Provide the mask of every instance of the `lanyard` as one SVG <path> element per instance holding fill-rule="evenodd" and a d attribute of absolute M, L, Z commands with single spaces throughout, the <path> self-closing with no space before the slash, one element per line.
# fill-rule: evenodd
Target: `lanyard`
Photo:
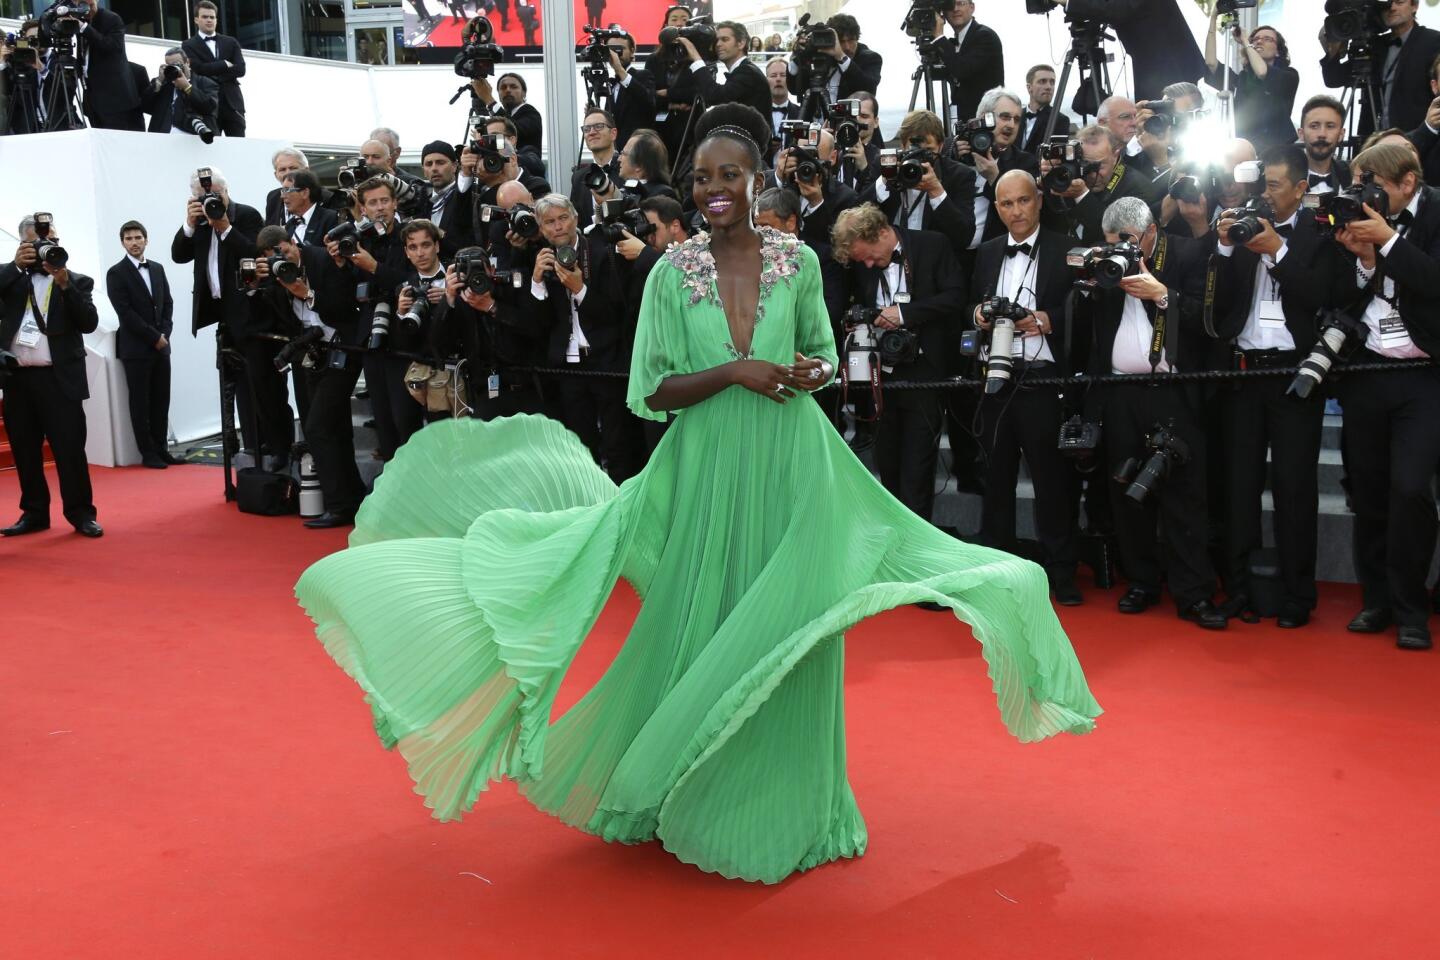
<path fill-rule="evenodd" d="M 54 283 L 52 279 L 47 285 L 43 310 L 37 303 L 35 298 L 33 280 L 28 286 L 28 299 L 30 307 L 40 331 L 48 335 L 47 324 L 47 319 L 54 290 Z"/>
<path fill-rule="evenodd" d="M 1153 373 L 1160 363 L 1166 340 L 1168 307 L 1167 309 L 1158 309 L 1152 322 L 1153 332 L 1148 359 Z M 1164 269 L 1168 245 L 1166 233 L 1161 232 L 1159 236 L 1156 252 L 1154 269 L 1152 273 L 1158 277 Z"/>
<path fill-rule="evenodd" d="M 895 296 L 902 293 L 908 296 L 913 281 L 910 264 L 903 248 L 900 250 L 903 284 L 903 289 L 892 293 L 888 281 L 888 268 L 879 272 L 878 280 L 881 289 L 887 302 L 887 306 L 896 304 Z"/>

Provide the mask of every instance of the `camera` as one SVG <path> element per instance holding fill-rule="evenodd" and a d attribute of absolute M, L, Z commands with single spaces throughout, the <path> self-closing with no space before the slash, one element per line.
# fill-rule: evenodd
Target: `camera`
<path fill-rule="evenodd" d="M 612 244 L 622 241 L 624 232 L 628 232 L 637 239 L 644 239 L 654 232 L 655 227 L 640 209 L 638 195 L 627 192 L 618 197 L 602 202 L 596 212 L 596 219 L 585 231 L 586 235 L 599 234 Z"/>
<path fill-rule="evenodd" d="M 688 39 L 700 55 L 702 60 L 712 61 L 716 58 L 714 50 L 716 34 L 713 26 L 706 23 L 699 23 L 693 20 L 682 27 L 669 26 L 660 30 L 657 38 L 659 47 L 670 52 L 671 56 L 684 56 L 684 50 L 677 42 L 681 39 Z"/>
<path fill-rule="evenodd" d="M 1369 41 L 1377 38 L 1389 29 L 1385 23 L 1384 16 L 1391 6 L 1390 0 L 1326 0 L 1324 30 L 1330 41 L 1343 42 Z"/>
<path fill-rule="evenodd" d="M 987 113 L 982 116 L 964 122 L 956 121 L 952 133 L 955 141 L 968 143 L 973 153 L 989 155 L 994 146 L 994 135 L 997 125 L 994 113 Z M 968 163 L 973 164 L 973 158 Z"/>
<path fill-rule="evenodd" d="M 213 130 L 200 117 L 191 117 L 190 122 L 191 130 L 203 143 L 208 144 L 213 142 L 215 135 Z"/>
<path fill-rule="evenodd" d="M 592 192 L 603 192 L 611 181 L 607 169 L 592 161 L 582 178 L 582 182 L 586 189 Z"/>
<path fill-rule="evenodd" d="M 955 0 L 914 0 L 902 23 L 903 30 L 907 36 L 917 40 L 934 40 L 935 15 L 947 13 L 955 8 Z"/>
<path fill-rule="evenodd" d="M 379 236 L 380 232 L 375 222 L 365 219 L 358 223 L 352 222 L 342 222 L 325 234 L 325 241 L 337 243 L 339 256 L 349 259 L 357 254 L 363 238 Z"/>
<path fill-rule="evenodd" d="M 1300 363 L 1298 372 L 1287 390 L 1287 394 L 1301 399 L 1307 399 L 1317 386 L 1322 383 L 1334 364 L 1350 344 L 1363 342 L 1367 332 L 1364 323 L 1341 310 L 1332 310 L 1325 313 L 1321 323 L 1318 338 L 1309 355 Z"/>
<path fill-rule="evenodd" d="M 806 13 L 799 18 L 794 44 L 794 58 L 815 73 L 826 71 L 836 62 L 830 52 L 838 50 L 839 43 L 837 32 L 826 23 L 810 24 L 810 14 Z"/>
<path fill-rule="evenodd" d="M 837 147 L 842 150 L 848 149 L 860 142 L 862 131 L 858 117 L 861 109 L 861 101 L 857 99 L 838 100 L 827 109 L 825 118 L 826 124 L 832 131 Z"/>
<path fill-rule="evenodd" d="M 987 363 L 985 393 L 997 394 L 1012 377 L 1014 364 L 1013 351 L 1015 336 L 1015 322 L 1029 316 L 1032 311 L 1007 298 L 999 297 L 983 301 L 979 308 L 980 316 L 991 324 L 989 358 Z"/>
<path fill-rule="evenodd" d="M 168 83 L 172 83 L 183 76 L 183 69 L 177 64 L 173 64 L 167 63 L 162 66 L 162 77 L 164 82 Z"/>
<path fill-rule="evenodd" d="M 338 187 L 343 190 L 353 190 L 359 184 L 382 171 L 370 168 L 359 158 L 352 158 L 345 161 L 337 172 L 336 178 Z"/>
<path fill-rule="evenodd" d="M 481 205 L 479 209 L 479 219 L 484 224 L 505 223 L 509 231 L 527 240 L 537 238 L 540 233 L 540 224 L 532 208 L 524 204 L 517 204 L 509 209 L 492 205 Z"/>
<path fill-rule="evenodd" d="M 916 138 L 911 140 L 911 146 L 902 152 L 894 148 L 881 149 L 880 158 L 880 173 L 888 182 L 897 183 L 906 188 L 916 188 L 925 175 L 924 164 L 930 164 L 933 169 L 938 159 L 934 151 L 919 145 L 921 141 Z"/>
<path fill-rule="evenodd" d="M 1086 287 L 1115 288 L 1124 277 L 1138 274 L 1143 254 L 1137 243 L 1126 239 L 1114 244 L 1105 244 L 1088 248 L 1084 247 L 1072 248 L 1067 255 L 1067 265 L 1077 273 L 1076 282 Z"/>
<path fill-rule="evenodd" d="M 402 288 L 410 293 L 412 300 L 410 307 L 396 317 L 402 329 L 411 334 L 418 333 L 422 325 L 430 313 L 431 305 L 426 295 L 428 288 L 407 283 Z"/>
<path fill-rule="evenodd" d="M 853 305 L 846 311 L 845 324 L 850 330 L 845 343 L 847 382 L 875 382 L 878 369 L 876 351 L 878 346 L 873 325 L 880 312 L 880 308 L 862 305 Z"/>
<path fill-rule="evenodd" d="M 1159 100 L 1145 101 L 1144 108 L 1152 111 L 1152 116 L 1146 118 L 1143 124 L 1144 131 L 1154 137 L 1164 137 L 1174 127 L 1178 126 L 1181 121 L 1181 115 L 1176 112 L 1174 100 L 1168 98 Z"/>
<path fill-rule="evenodd" d="M 299 336 L 288 342 L 279 350 L 274 358 L 274 364 L 277 371 L 281 373 L 287 372 L 296 360 L 306 360 L 311 353 L 311 348 L 324 339 L 324 331 L 322 327 L 315 326 L 306 328 Z"/>
<path fill-rule="evenodd" d="M 1078 414 L 1072 416 L 1063 423 L 1059 433 L 1057 447 L 1061 454 L 1083 462 L 1093 457 L 1099 445 L 1101 430 L 1099 424 L 1085 420 Z"/>
<path fill-rule="evenodd" d="M 372 317 L 370 338 L 368 344 L 369 349 L 374 350 L 383 349 L 387 341 L 394 316 L 392 307 L 387 303 L 382 301 L 374 304 Z"/>
<path fill-rule="evenodd" d="M 49 235 L 53 222 L 53 215 L 45 212 L 34 213 L 36 239 L 30 242 L 37 256 L 37 261 L 31 269 L 32 274 L 43 272 L 44 265 L 58 270 L 64 268 L 68 263 L 68 252 L 63 248 Z"/>
<path fill-rule="evenodd" d="M 39 50 L 44 48 L 44 44 L 40 36 L 31 38 L 13 33 L 6 33 L 4 39 L 4 45 L 12 50 L 10 61 L 12 68 L 34 69 L 38 67 L 39 55 Z"/>
<path fill-rule="evenodd" d="M 62 4 L 53 8 L 53 14 L 56 19 L 71 18 L 76 21 L 86 22 L 90 21 L 91 13 L 89 7 L 82 3 L 77 4 Z M 62 29 L 74 29 L 72 28 L 65 28 L 62 24 Z"/>
<path fill-rule="evenodd" d="M 210 168 L 198 168 L 197 173 L 197 179 L 202 192 L 199 201 L 202 205 L 204 213 L 208 220 L 214 221 L 222 219 L 226 216 L 227 210 L 225 200 L 212 190 L 212 172 Z"/>
<path fill-rule="evenodd" d="M 485 16 L 475 16 L 468 22 L 462 33 L 463 46 L 453 59 L 453 64 L 456 75 L 473 80 L 493 76 L 495 64 L 502 60 L 504 55 L 503 48 L 493 42 L 493 27 Z"/>
<path fill-rule="evenodd" d="M 258 278 L 256 258 L 247 258 L 239 259 L 237 267 L 237 286 L 243 288 L 255 284 Z"/>
<path fill-rule="evenodd" d="M 578 262 L 579 256 L 577 248 L 569 244 L 563 244 L 554 248 L 556 264 L 568 270 L 573 269 Z"/>
<path fill-rule="evenodd" d="M 1232 244 L 1243 245 L 1248 243 L 1264 231 L 1260 222 L 1262 218 L 1273 223 L 1275 216 L 1270 203 L 1264 197 L 1252 197 L 1240 208 L 1223 212 L 1220 217 L 1234 219 L 1227 231 L 1227 237 Z"/>
<path fill-rule="evenodd" d="M 1319 194 L 1306 194 L 1302 203 L 1314 212 L 1318 234 L 1323 238 L 1332 238 L 1336 230 L 1368 217 L 1363 207 L 1367 205 L 1382 216 L 1389 217 L 1389 198 L 1384 189 L 1374 182 L 1374 175 L 1368 172 L 1342 191 Z"/>
<path fill-rule="evenodd" d="M 611 52 L 607 42 L 613 39 L 628 40 L 628 35 L 623 30 L 609 29 L 597 29 L 586 23 L 583 28 L 585 33 L 589 35 L 586 43 L 577 50 L 577 63 L 584 64 L 581 74 L 582 80 L 592 92 L 591 99 L 598 102 L 599 97 L 595 95 L 605 91 L 610 78 Z"/>
<path fill-rule="evenodd" d="M 1063 135 L 1055 135 L 1046 143 L 1041 145 L 1039 151 L 1040 159 L 1050 161 L 1051 169 L 1043 176 L 1042 183 L 1045 190 L 1051 193 L 1062 193 L 1069 189 L 1074 180 L 1083 179 L 1099 170 L 1101 164 L 1097 161 L 1084 161 L 1081 142 Z"/>
<path fill-rule="evenodd" d="M 283 256 L 275 255 L 265 259 L 271 277 L 281 284 L 287 284 L 292 283 L 300 279 L 302 272 L 300 265 L 292 262 Z"/>
<path fill-rule="evenodd" d="M 1190 461 L 1190 452 L 1187 444 L 1173 432 L 1171 426 L 1156 424 L 1146 439 L 1146 448 L 1151 452 L 1143 464 L 1133 457 L 1123 462 L 1113 479 L 1126 487 L 1123 495 L 1137 503 L 1142 503 L 1156 490 L 1171 471 L 1183 466 Z"/>
<path fill-rule="evenodd" d="M 492 174 L 500 172 L 510 158 L 514 156 L 514 151 L 504 134 L 485 134 L 470 141 L 469 147 L 471 151 L 479 155 L 480 166 L 488 173 Z"/>
<path fill-rule="evenodd" d="M 913 331 L 902 328 L 884 331 L 880 336 L 878 349 L 882 366 L 888 369 L 898 365 L 914 362 L 919 357 L 919 338 Z"/>
<path fill-rule="evenodd" d="M 1239 10 L 1253 8 L 1257 7 L 1259 0 L 1216 0 L 1216 13 L 1222 16 L 1234 14 Z"/>

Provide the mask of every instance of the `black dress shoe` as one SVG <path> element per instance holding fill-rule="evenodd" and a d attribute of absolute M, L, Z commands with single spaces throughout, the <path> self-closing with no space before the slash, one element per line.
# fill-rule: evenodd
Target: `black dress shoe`
<path fill-rule="evenodd" d="M 140 464 L 144 467 L 154 469 L 166 469 L 169 464 L 158 456 L 148 456 L 143 458 Z"/>
<path fill-rule="evenodd" d="M 188 461 L 167 451 L 159 455 L 160 459 L 169 465 L 186 465 Z"/>
<path fill-rule="evenodd" d="M 1052 589 L 1057 603 L 1066 606 L 1077 606 L 1083 604 L 1083 597 L 1082 593 L 1073 581 L 1068 580 L 1052 581 Z"/>
<path fill-rule="evenodd" d="M 1281 628 L 1290 629 L 1296 629 L 1306 626 L 1309 622 L 1310 618 L 1308 612 L 1285 611 L 1279 614 L 1277 618 L 1277 626 Z"/>
<path fill-rule="evenodd" d="M 1397 647 L 1401 649 L 1416 650 L 1428 650 L 1432 648 L 1432 643 L 1429 631 L 1426 627 L 1410 626 L 1399 626 L 1397 633 Z"/>
<path fill-rule="evenodd" d="M 90 538 L 98 538 L 103 536 L 103 530 L 99 524 L 93 519 L 88 519 L 74 525 L 75 531 L 83 536 Z"/>
<path fill-rule="evenodd" d="M 314 529 L 325 529 L 353 525 L 354 521 L 353 514 L 333 513 L 327 510 L 319 516 L 303 522 L 304 527 Z"/>
<path fill-rule="evenodd" d="M 22 514 L 18 521 L 11 526 L 0 529 L 0 536 L 17 536 L 42 531 L 49 528 L 48 518 L 42 518 L 32 515 Z"/>
<path fill-rule="evenodd" d="M 1369 634 L 1384 632 L 1391 625 L 1392 619 L 1390 611 L 1378 608 L 1363 609 L 1346 625 L 1349 632 Z"/>
<path fill-rule="evenodd" d="M 1195 623 L 1204 629 L 1215 630 L 1227 629 L 1228 621 L 1224 614 L 1209 601 L 1201 600 L 1177 612 L 1181 619 Z"/>
<path fill-rule="evenodd" d="M 1157 602 L 1159 597 L 1139 587 L 1131 586 L 1120 599 L 1118 603 L 1119 612 L 1127 614 L 1137 614 L 1142 613 Z"/>

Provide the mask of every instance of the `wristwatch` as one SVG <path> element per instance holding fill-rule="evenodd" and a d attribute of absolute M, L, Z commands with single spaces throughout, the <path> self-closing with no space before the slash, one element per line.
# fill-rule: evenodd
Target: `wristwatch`
<path fill-rule="evenodd" d="M 1169 309 L 1168 308 L 1170 300 L 1168 290 L 1161 298 L 1156 301 L 1157 308 L 1163 310 Z"/>

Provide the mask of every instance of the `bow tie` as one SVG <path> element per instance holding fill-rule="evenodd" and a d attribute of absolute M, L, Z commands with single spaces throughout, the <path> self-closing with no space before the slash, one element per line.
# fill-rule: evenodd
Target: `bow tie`
<path fill-rule="evenodd" d="M 1312 188 L 1321 184 L 1327 185 L 1333 189 L 1337 189 L 1337 182 L 1335 174 L 1332 172 L 1331 174 L 1323 175 L 1311 173 L 1308 175 L 1309 187 Z"/>
<path fill-rule="evenodd" d="M 1413 223 L 1414 215 L 1408 208 L 1400 212 L 1394 219 L 1393 223 L 1395 227 L 1408 227 Z"/>
<path fill-rule="evenodd" d="M 1027 109 L 1023 111 L 1023 118 L 1028 120 L 1029 119 L 1033 119 L 1039 117 L 1039 112 L 1031 111 Z"/>
<path fill-rule="evenodd" d="M 1008 246 L 1006 253 L 1007 258 L 1013 257 L 1019 254 L 1030 256 L 1033 248 L 1031 244 L 1027 242 L 1026 243 L 1012 244 Z"/>
<path fill-rule="evenodd" d="M 137 265 L 138 268 L 143 268 L 148 267 L 149 263 L 148 260 L 140 260 Z"/>
<path fill-rule="evenodd" d="M 1294 224 L 1282 224 L 1274 227 L 1277 234 L 1283 238 L 1287 239 L 1292 236 L 1294 229 Z"/>
<path fill-rule="evenodd" d="M 891 251 L 890 264 L 903 264 L 904 260 L 904 254 L 898 246 Z"/>

